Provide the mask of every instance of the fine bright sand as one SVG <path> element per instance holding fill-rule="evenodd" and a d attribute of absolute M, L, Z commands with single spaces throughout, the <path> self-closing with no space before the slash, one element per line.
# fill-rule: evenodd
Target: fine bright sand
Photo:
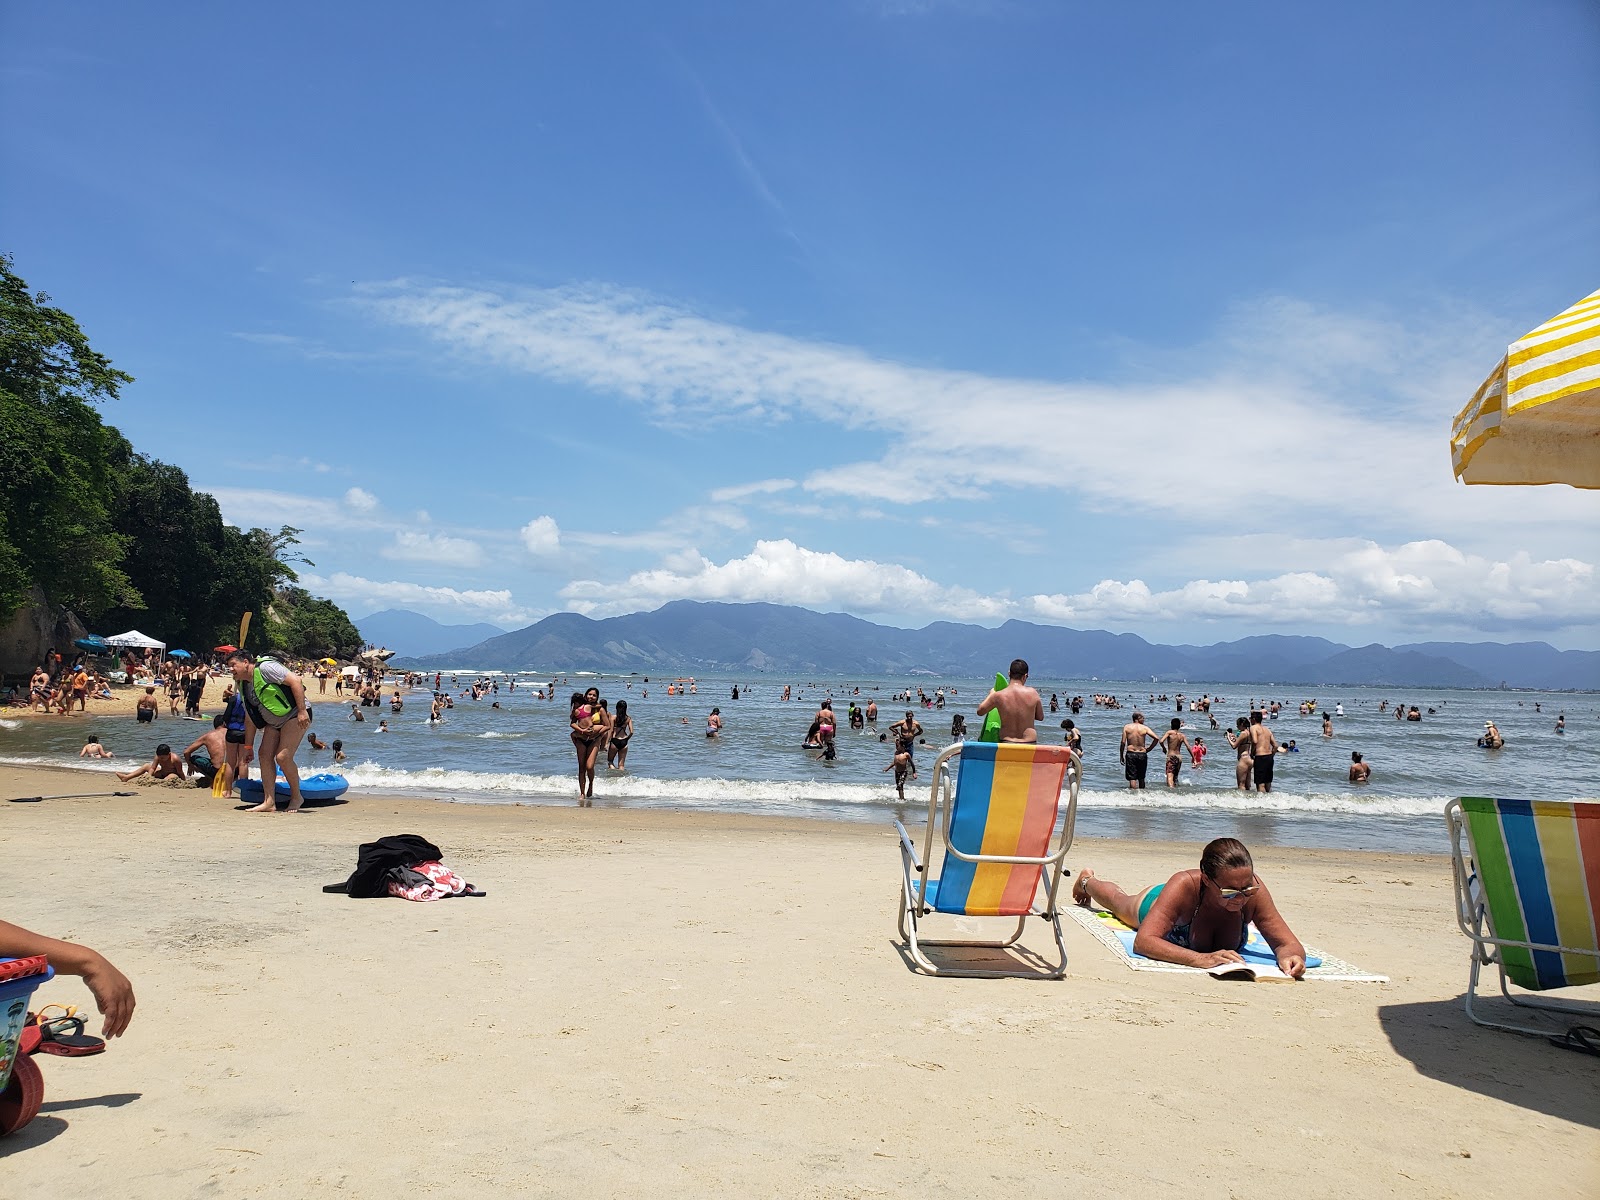
<path fill-rule="evenodd" d="M 6 919 L 100 948 L 134 980 L 139 1006 L 129 1033 L 98 1058 L 40 1058 L 48 1089 L 41 1117 L 0 1144 L 0 1196 L 28 1198 L 250 1196 L 1041 1196 L 1594 1196 L 1600 1193 L 1600 1072 L 1594 1059 L 1469 1024 L 1460 1007 L 1469 951 L 1452 918 L 1447 858 L 1261 848 L 1257 862 L 1298 934 L 1393 983 L 1241 984 L 1128 970 L 1069 923 L 1070 974 L 1062 983 L 940 979 L 912 974 L 893 944 L 899 856 L 888 828 L 659 811 L 471 806 L 373 797 L 295 817 L 242 815 L 198 790 L 141 789 L 137 796 L 5 804 L 4 797 L 115 788 L 108 775 L 0 767 L 0 827 L 7 849 Z M 423 834 L 490 896 L 424 905 L 320 893 L 351 871 L 358 842 L 402 831 Z M 1155 881 L 1197 861 L 1197 846 L 1080 841 L 1069 862 L 1130 885 Z M 88 994 L 71 978 L 44 987 L 35 1000 L 85 1004 Z M 1048 947 L 1046 925 L 1032 921 L 1024 943 Z"/>

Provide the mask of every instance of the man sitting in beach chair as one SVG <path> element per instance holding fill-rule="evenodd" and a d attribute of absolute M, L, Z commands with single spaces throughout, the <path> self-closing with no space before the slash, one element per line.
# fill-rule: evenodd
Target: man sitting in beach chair
<path fill-rule="evenodd" d="M 1021 977 L 1061 979 L 1067 960 L 1057 901 L 1065 857 L 1072 840 L 1081 769 L 1079 757 L 1067 747 L 971 742 L 948 747 L 935 761 L 921 855 L 905 827 L 896 819 L 903 861 L 899 933 L 917 967 L 932 974 L 984 978 Z M 1030 914 L 1051 922 L 1059 958 L 1055 964 L 982 968 L 934 964 L 923 951 L 924 946 L 1003 949 L 1016 945 Z M 1017 925 L 1009 937 L 999 940 L 927 938 L 921 934 L 924 919 L 934 913 L 963 917 L 1015 917 Z M 937 877 L 930 873 L 936 827 L 944 845 L 944 859 Z M 1059 837 L 1054 837 L 1064 783 L 1068 785 L 1068 802 Z"/>
<path fill-rule="evenodd" d="M 1472 959 L 1465 1001 L 1466 1014 L 1479 1025 L 1538 1035 L 1561 1032 L 1554 1026 L 1487 1020 L 1474 1009 L 1481 967 L 1492 964 L 1498 969 L 1502 996 L 1520 1008 L 1580 1015 L 1600 1021 L 1600 1004 L 1559 1003 L 1511 993 L 1509 983 L 1526 992 L 1543 992 L 1600 982 L 1600 802 L 1515 800 L 1477 797 L 1453 799 L 1446 805 L 1459 926 L 1472 941 Z"/>

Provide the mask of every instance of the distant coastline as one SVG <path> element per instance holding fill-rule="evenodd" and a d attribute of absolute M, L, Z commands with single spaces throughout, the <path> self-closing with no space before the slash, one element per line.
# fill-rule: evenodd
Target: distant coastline
<path fill-rule="evenodd" d="M 1543 642 L 1501 643 L 1435 642 L 1353 647 L 1322 638 L 1269 634 L 1203 646 L 1157 644 L 1138 636 L 1011 621 L 995 629 L 941 621 L 914 631 L 792 606 L 674 601 L 656 610 L 597 620 L 573 613 L 554 614 L 530 626 L 439 653 L 420 654 L 401 644 L 394 666 L 433 671 L 450 667 L 526 671 L 562 664 L 562 669 L 648 674 L 653 671 L 749 673 L 753 675 L 872 674 L 901 679 L 914 674 L 984 676 L 1018 656 L 1027 658 L 1037 676 L 1087 678 L 1170 687 L 1210 681 L 1293 687 L 1375 686 L 1578 692 L 1600 691 L 1600 651 L 1558 650 Z"/>

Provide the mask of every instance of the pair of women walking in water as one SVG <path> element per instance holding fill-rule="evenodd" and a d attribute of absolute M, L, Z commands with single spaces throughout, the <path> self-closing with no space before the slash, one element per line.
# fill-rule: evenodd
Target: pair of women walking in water
<path fill-rule="evenodd" d="M 625 769 L 628 745 L 634 733 L 634 726 L 625 700 L 618 700 L 615 716 L 611 714 L 607 702 L 600 698 L 598 688 L 592 687 L 582 693 L 572 692 L 569 713 L 570 736 L 576 751 L 580 807 L 592 806 L 595 771 L 601 749 L 606 748 L 608 767 L 620 770 Z"/>

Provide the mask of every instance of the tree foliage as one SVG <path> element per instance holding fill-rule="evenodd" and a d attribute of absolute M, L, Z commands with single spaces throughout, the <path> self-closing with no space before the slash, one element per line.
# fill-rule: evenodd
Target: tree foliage
<path fill-rule="evenodd" d="M 174 646 L 203 650 L 236 637 L 240 614 L 249 610 L 265 617 L 259 640 L 290 653 L 355 653 L 362 641 L 343 610 L 298 588 L 294 564 L 314 565 L 299 552 L 298 528 L 240 530 L 224 522 L 214 496 L 193 490 L 182 469 L 138 453 L 115 428 L 103 423 L 95 404 L 114 398 L 132 378 L 92 349 L 75 320 L 15 275 L 10 258 L 0 254 L 0 619 L 12 613 L 38 585 L 50 600 L 106 626 L 142 625 Z"/>

